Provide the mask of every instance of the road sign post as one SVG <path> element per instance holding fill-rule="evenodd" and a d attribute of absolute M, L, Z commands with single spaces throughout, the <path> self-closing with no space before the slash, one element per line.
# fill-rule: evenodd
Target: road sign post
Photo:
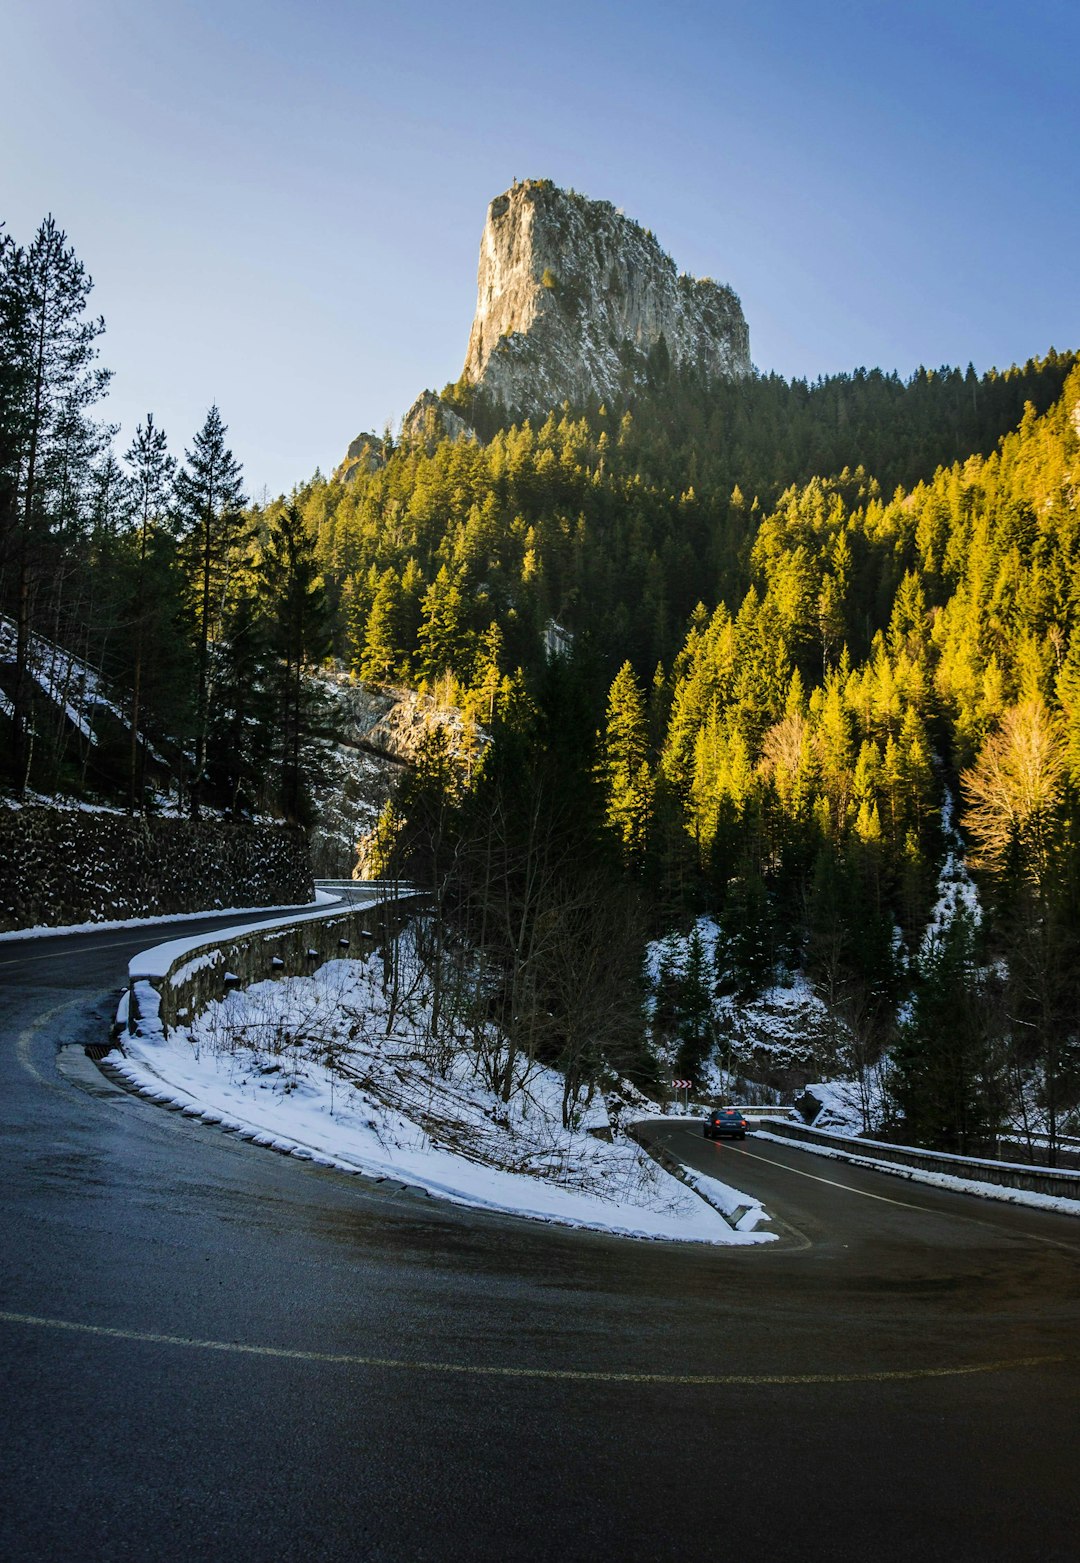
<path fill-rule="evenodd" d="M 676 1093 L 676 1105 L 678 1105 L 678 1099 L 680 1091 L 684 1092 L 684 1104 L 686 1112 L 689 1113 L 689 1092 L 692 1086 L 693 1082 L 689 1080 L 673 1079 L 672 1086 Z"/>

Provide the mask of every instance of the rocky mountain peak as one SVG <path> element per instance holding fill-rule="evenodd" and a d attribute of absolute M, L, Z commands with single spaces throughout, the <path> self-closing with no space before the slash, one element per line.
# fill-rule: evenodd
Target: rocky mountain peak
<path fill-rule="evenodd" d="M 545 180 L 527 180 L 494 199 L 489 207 L 480 250 L 477 306 L 462 377 L 506 408 L 534 413 L 560 404 L 613 395 L 641 381 L 658 356 L 678 367 L 695 366 L 707 379 L 740 376 L 750 371 L 748 330 L 738 298 L 727 285 L 682 275 L 651 233 L 604 201 L 594 201 Z"/>
<path fill-rule="evenodd" d="M 707 382 L 750 373 L 749 332 L 737 295 L 726 285 L 681 274 L 652 233 L 605 201 L 595 201 L 545 180 L 525 180 L 494 199 L 489 206 L 480 251 L 477 306 L 459 389 L 477 388 L 493 404 L 516 416 L 539 416 L 567 401 L 575 404 L 613 397 L 661 377 L 667 367 L 696 370 Z M 424 391 L 406 415 L 401 428 L 401 441 L 432 447 L 439 438 L 471 437 L 474 431 L 461 413 L 469 401 Z M 338 474 L 347 481 L 382 465 L 389 450 L 385 441 L 372 433 L 355 439 Z"/>

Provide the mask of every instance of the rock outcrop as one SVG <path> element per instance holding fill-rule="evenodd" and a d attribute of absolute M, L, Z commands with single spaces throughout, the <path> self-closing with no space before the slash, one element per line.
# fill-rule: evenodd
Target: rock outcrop
<path fill-rule="evenodd" d="M 432 447 L 442 438 L 476 437 L 468 419 L 471 397 L 478 392 L 490 410 L 514 416 L 541 416 L 566 401 L 576 404 L 619 396 L 647 383 L 660 384 L 670 368 L 694 370 L 706 382 L 746 375 L 751 372 L 748 329 L 738 297 L 729 286 L 679 273 L 652 233 L 605 201 L 594 201 L 545 180 L 526 180 L 495 199 L 489 207 L 480 250 L 477 306 L 462 377 L 452 399 L 425 390 L 403 419 L 400 440 Z M 387 444 L 371 433 L 355 439 L 337 475 L 347 481 L 384 464 Z"/>
<path fill-rule="evenodd" d="M 330 701 L 333 714 L 321 751 L 322 778 L 313 789 L 315 816 L 309 834 L 309 848 L 315 877 L 348 878 L 357 860 L 357 843 L 370 836 L 404 769 L 415 762 L 425 737 L 435 726 L 445 728 L 450 753 L 463 756 L 476 741 L 459 710 L 408 688 L 374 688 L 362 685 L 346 674 L 324 671 L 318 679 L 322 694 Z"/>
<path fill-rule="evenodd" d="M 429 453 L 442 438 L 476 437 L 469 423 L 430 390 L 425 390 L 415 401 L 403 420 L 398 441 L 403 444 L 423 445 Z M 337 470 L 336 477 L 347 483 L 355 481 L 359 476 L 377 471 L 385 465 L 394 443 L 366 431 L 357 436 L 350 444 L 344 461 Z"/>
<path fill-rule="evenodd" d="M 433 392 L 426 389 L 415 401 L 403 420 L 401 432 L 401 440 L 424 444 L 429 450 L 443 437 L 454 439 L 462 435 L 473 435 L 468 423 Z"/>
<path fill-rule="evenodd" d="M 386 442 L 382 437 L 370 432 L 363 432 L 350 443 L 344 460 L 334 475 L 346 482 L 352 482 L 360 475 L 375 472 L 385 465 L 387 454 Z"/>
<path fill-rule="evenodd" d="M 477 307 L 462 378 L 508 410 L 536 413 L 561 404 L 611 396 L 664 373 L 667 365 L 695 368 L 706 380 L 744 375 L 750 371 L 748 330 L 737 295 L 727 286 L 681 274 L 652 234 L 604 201 L 592 201 L 543 180 L 515 184 L 490 204 L 480 250 Z"/>

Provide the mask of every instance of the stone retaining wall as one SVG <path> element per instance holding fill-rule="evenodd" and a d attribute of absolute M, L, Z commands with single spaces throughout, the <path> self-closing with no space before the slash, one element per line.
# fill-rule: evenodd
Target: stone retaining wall
<path fill-rule="evenodd" d="M 158 1023 L 167 1031 L 176 1024 L 187 1025 L 210 1003 L 221 999 L 230 991 L 263 980 L 309 974 L 326 962 L 382 947 L 427 898 L 412 896 L 282 920 L 239 930 L 230 937 L 228 929 L 185 944 L 182 951 L 169 958 L 170 945 L 156 947 L 167 953 L 155 963 L 153 949 L 133 958 L 126 1019 L 128 1030 Z"/>
<path fill-rule="evenodd" d="M 313 898 L 313 883 L 305 837 L 298 828 L 269 824 L 236 824 L 215 819 L 135 817 L 120 813 L 34 806 L 0 809 L 0 929 L 66 925 L 237 907 L 301 904 Z"/>

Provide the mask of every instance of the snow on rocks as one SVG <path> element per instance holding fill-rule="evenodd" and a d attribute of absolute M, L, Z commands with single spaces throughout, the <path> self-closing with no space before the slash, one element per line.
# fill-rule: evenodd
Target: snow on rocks
<path fill-rule="evenodd" d="M 712 1059 L 705 1064 L 696 1083 L 702 1096 L 718 1099 L 750 1089 L 750 1081 L 772 1078 L 785 1081 L 786 1088 L 805 1077 L 815 1058 L 835 1045 L 835 1024 L 802 972 L 783 972 L 780 979 L 751 999 L 712 994 L 712 1015 L 718 1046 Z M 710 982 L 716 986 L 717 945 L 723 934 L 719 924 L 710 916 L 701 916 L 687 933 L 674 932 L 647 945 L 644 972 L 648 993 L 646 1009 L 652 1015 L 665 974 L 679 978 L 687 973 L 691 942 L 696 934 Z M 771 1086 L 757 1086 L 763 1098 L 777 1094 Z"/>
<path fill-rule="evenodd" d="M 977 889 L 966 866 L 963 840 L 955 824 L 955 799 L 950 789 L 945 787 L 941 812 L 941 832 L 946 845 L 945 857 L 939 874 L 937 899 L 922 941 L 922 952 L 925 956 L 959 911 L 965 912 L 976 926 L 982 921 L 982 912 Z"/>
<path fill-rule="evenodd" d="M 804 1115 L 807 1111 L 806 1102 L 816 1104 L 817 1110 L 809 1124 L 814 1128 L 858 1135 L 870 1125 L 880 1123 L 884 1116 L 884 1093 L 879 1075 L 875 1072 L 861 1087 L 857 1080 L 835 1079 L 807 1084 L 803 1098 Z"/>

